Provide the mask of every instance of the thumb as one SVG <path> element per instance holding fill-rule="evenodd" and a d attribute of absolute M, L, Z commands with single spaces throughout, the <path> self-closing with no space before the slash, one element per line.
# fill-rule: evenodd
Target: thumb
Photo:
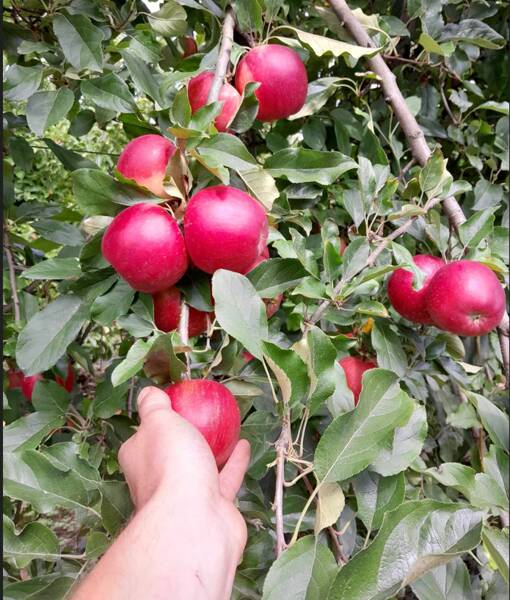
<path fill-rule="evenodd" d="M 169 413 L 173 413 L 169 396 L 162 390 L 153 386 L 149 386 L 142 389 L 138 396 L 137 402 L 138 412 L 141 424 L 151 419 L 154 414 Z"/>
<path fill-rule="evenodd" d="M 241 439 L 237 444 L 227 462 L 220 472 L 219 477 L 220 488 L 222 495 L 228 500 L 233 502 L 240 488 L 250 461 L 250 445 L 247 440 Z"/>

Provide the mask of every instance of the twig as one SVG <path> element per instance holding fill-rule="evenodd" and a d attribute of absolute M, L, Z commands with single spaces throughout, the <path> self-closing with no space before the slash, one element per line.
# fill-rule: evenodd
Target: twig
<path fill-rule="evenodd" d="M 77 343 L 80 345 L 82 345 L 88 336 L 90 332 L 94 326 L 94 322 L 90 321 L 78 338 Z"/>
<path fill-rule="evenodd" d="M 459 125 L 459 121 L 458 120 L 453 113 L 450 107 L 447 99 L 445 94 L 443 84 L 441 83 L 439 87 L 440 87 L 440 94 L 445 108 L 453 124 L 457 126 Z"/>
<path fill-rule="evenodd" d="M 13 257 L 8 236 L 7 230 L 4 226 L 4 248 L 8 266 L 10 287 L 11 287 L 12 302 L 14 311 L 14 318 L 16 323 L 20 322 L 21 318 L 20 307 L 20 303 L 17 290 L 16 283 L 15 266 Z"/>
<path fill-rule="evenodd" d="M 397 178 L 400 182 L 404 177 L 408 172 L 416 163 L 417 162 L 415 158 L 412 158 L 402 169 L 399 174 Z"/>
<path fill-rule="evenodd" d="M 181 300 L 181 310 L 179 324 L 179 335 L 181 339 L 183 346 L 187 347 L 189 339 L 189 307 L 186 302 Z M 188 350 L 185 351 L 186 363 L 186 375 L 187 379 L 191 379 L 191 372 L 190 359 Z"/>
<path fill-rule="evenodd" d="M 207 103 L 217 102 L 226 75 L 232 49 L 235 21 L 233 10 L 230 6 L 226 10 L 222 30 L 222 37 L 214 77 L 208 94 Z"/>
<path fill-rule="evenodd" d="M 284 478 L 285 462 L 291 439 L 290 434 L 290 426 L 287 414 L 283 419 L 282 428 L 280 435 L 276 443 L 276 472 L 275 493 L 273 507 L 275 513 L 276 533 L 276 556 L 278 558 L 287 546 L 284 533 L 283 508 L 283 500 Z"/>

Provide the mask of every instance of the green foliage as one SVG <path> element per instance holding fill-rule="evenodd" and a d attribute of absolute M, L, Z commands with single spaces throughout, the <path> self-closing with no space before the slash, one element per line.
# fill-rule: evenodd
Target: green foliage
<path fill-rule="evenodd" d="M 480 0 L 354 0 L 348 3 L 374 43 L 373 49 L 357 47 L 331 9 L 310 0 L 256 0 L 232 2 L 238 20 L 231 60 L 234 66 L 249 40 L 286 44 L 297 50 L 305 63 L 310 81 L 305 106 L 289 119 L 270 124 L 257 122 L 256 83 L 247 87 L 229 133 L 218 133 L 212 124 L 220 105 L 214 102 L 192 116 L 185 87 L 189 78 L 216 63 L 224 1 L 167 0 L 152 14 L 143 3 L 88 0 L 4 2 L 4 238 L 4 368 L 44 374 L 29 403 L 18 390 L 4 386 L 4 590 L 7 598 L 64 598 L 78 576 L 101 556 L 129 517 L 133 506 L 117 462 L 118 449 L 138 424 L 134 399 L 142 386 L 179 380 L 189 367 L 193 376 L 223 380 L 237 397 L 243 418 L 242 435 L 252 443 L 251 463 L 238 502 L 248 524 L 248 544 L 234 584 L 233 599 L 380 600 L 396 598 L 494 600 L 508 594 L 508 412 L 502 356 L 496 331 L 477 339 L 465 339 L 402 319 L 390 306 L 384 282 L 398 264 L 413 269 L 417 286 L 422 276 L 411 255 L 428 252 L 447 259 L 468 258 L 486 263 L 508 286 L 508 72 L 506 3 Z M 188 304 L 216 314 L 206 335 L 184 341 L 177 332 L 164 334 L 155 327 L 151 297 L 131 290 L 100 255 L 101 235 L 113 216 L 132 203 L 162 201 L 114 171 L 117 157 L 128 140 L 147 133 L 163 133 L 178 142 L 180 150 L 170 164 L 165 182 L 175 208 L 190 192 L 223 182 L 248 191 L 269 214 L 271 258 L 244 276 L 220 269 L 211 279 L 194 271 L 179 283 Z M 384 56 L 433 153 L 425 167 L 418 166 L 366 58 L 378 53 Z M 281 509 L 288 550 L 275 557 L 275 446 L 284 426 L 292 439 L 286 458 L 284 500 Z M 337 360 L 350 354 L 376 358 L 380 368 L 367 372 L 357 408 Z M 428 211 L 427 201 L 452 195 L 459 201 L 468 220 L 455 233 L 438 205 Z M 408 231 L 372 257 L 384 239 L 410 218 L 415 219 Z M 70 393 L 55 383 L 56 377 L 64 377 L 70 360 L 77 378 Z M 183 59 L 181 36 L 193 33 L 199 53 Z M 263 301 L 283 293 L 283 303 L 268 320 Z M 312 315 L 325 302 L 330 303 L 315 323 Z M 304 466 L 310 466 L 307 480 L 298 477 Z M 256 358 L 245 364 L 243 348 Z"/>

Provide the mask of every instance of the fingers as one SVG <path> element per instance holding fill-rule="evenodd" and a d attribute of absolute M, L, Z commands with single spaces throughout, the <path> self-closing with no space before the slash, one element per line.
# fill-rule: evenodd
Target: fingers
<path fill-rule="evenodd" d="M 156 413 L 172 413 L 172 411 L 170 399 L 166 393 L 158 388 L 151 386 L 147 386 L 140 393 L 137 400 L 139 418 L 142 424 L 147 421 Z"/>
<path fill-rule="evenodd" d="M 223 496 L 228 500 L 233 501 L 235 498 L 240 488 L 250 460 L 250 443 L 246 440 L 240 440 L 237 444 L 229 459 L 221 471 L 219 475 L 220 490 Z"/>

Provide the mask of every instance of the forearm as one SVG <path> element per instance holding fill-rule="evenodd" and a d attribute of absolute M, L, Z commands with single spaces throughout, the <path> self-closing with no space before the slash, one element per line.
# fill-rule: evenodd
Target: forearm
<path fill-rule="evenodd" d="M 72 600 L 126 600 L 144 598 L 155 600 L 227 600 L 230 592 L 238 557 L 232 556 L 230 546 L 210 511 L 201 506 L 193 510 L 188 502 L 187 511 L 179 510 L 178 506 L 162 497 L 153 499 L 139 511 L 77 590 Z M 183 521 L 183 514 L 189 514 L 189 519 Z"/>

